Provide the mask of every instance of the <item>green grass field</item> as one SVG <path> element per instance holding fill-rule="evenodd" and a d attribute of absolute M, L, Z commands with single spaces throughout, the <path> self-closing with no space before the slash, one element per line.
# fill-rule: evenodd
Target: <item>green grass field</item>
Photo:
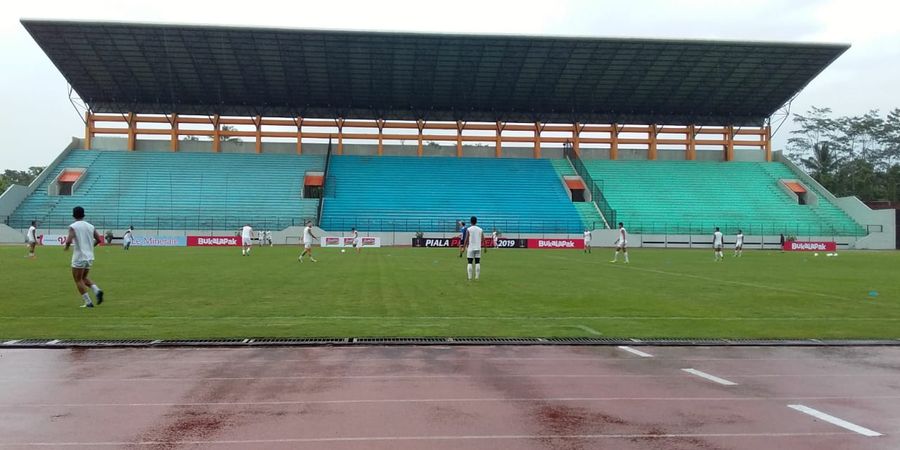
<path fill-rule="evenodd" d="M 251 257 L 241 257 L 238 248 L 135 248 L 127 254 L 118 247 L 98 248 L 92 278 L 106 291 L 106 303 L 94 309 L 82 309 L 69 273 L 69 255 L 59 247 L 39 247 L 37 260 L 25 259 L 23 246 L 0 247 L 0 339 L 46 338 L 171 339 L 274 337 L 455 336 L 778 338 L 900 338 L 900 252 L 842 252 L 839 257 L 771 251 L 745 251 L 743 258 L 714 263 L 711 251 L 691 250 L 631 249 L 631 265 L 610 264 L 611 250 L 598 248 L 591 256 L 572 250 L 495 250 L 485 255 L 481 281 L 467 283 L 464 263 L 453 249 L 382 248 L 369 250 L 360 255 L 316 248 L 319 263 L 297 263 L 298 247 L 255 248 Z"/>

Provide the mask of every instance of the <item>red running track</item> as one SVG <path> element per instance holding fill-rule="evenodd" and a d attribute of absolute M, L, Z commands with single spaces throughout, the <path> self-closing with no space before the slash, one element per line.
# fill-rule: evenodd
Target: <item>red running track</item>
<path fill-rule="evenodd" d="M 453 347 L 232 348 L 0 350 L 0 448 L 85 448 L 446 449 L 793 449 L 900 449 L 900 347 L 633 347 L 653 357 L 643 357 L 617 347 Z M 801 405 L 850 423 L 851 430 L 787 406 Z M 729 386 L 682 370 L 689 368 L 734 384 Z"/>

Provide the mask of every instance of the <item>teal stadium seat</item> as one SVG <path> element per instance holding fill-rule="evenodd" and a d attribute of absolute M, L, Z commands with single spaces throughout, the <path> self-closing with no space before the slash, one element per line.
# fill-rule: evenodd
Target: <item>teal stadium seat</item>
<path fill-rule="evenodd" d="M 132 225 L 139 229 L 210 230 L 235 229 L 248 222 L 258 229 L 281 229 L 317 215 L 318 199 L 301 199 L 304 172 L 323 170 L 325 157 L 269 154 L 135 152 L 73 150 L 53 172 L 10 216 L 10 225 L 19 228 L 26 227 L 31 220 L 39 220 L 44 228 L 61 227 L 71 223 L 71 209 L 78 204 L 86 209 L 89 220 L 101 229 L 122 229 Z M 63 168 L 86 167 L 86 176 L 72 196 L 48 196 L 48 186 Z"/>
<path fill-rule="evenodd" d="M 353 228 L 370 231 L 417 231 L 428 232 L 453 230 L 455 220 L 478 216 L 482 227 L 488 231 L 495 227 L 504 233 L 578 233 L 584 229 L 582 219 L 569 197 L 555 168 L 549 160 L 487 158 L 333 156 L 330 161 L 323 212 L 322 228 L 342 230 Z"/>
<path fill-rule="evenodd" d="M 817 206 L 800 205 L 779 188 L 779 180 L 798 178 L 791 170 L 781 163 L 680 161 L 632 161 L 582 160 L 590 175 L 601 187 L 603 193 L 612 208 L 616 210 L 617 220 L 624 222 L 629 231 L 647 233 L 711 233 L 716 225 L 729 234 L 741 229 L 748 234 L 844 235 L 865 235 L 865 230 L 845 213 L 819 193 Z"/>

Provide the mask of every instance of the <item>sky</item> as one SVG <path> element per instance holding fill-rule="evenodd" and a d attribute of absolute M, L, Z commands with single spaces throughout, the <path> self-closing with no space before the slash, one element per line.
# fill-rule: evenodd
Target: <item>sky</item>
<path fill-rule="evenodd" d="M 790 106 L 793 113 L 804 113 L 810 106 L 831 107 L 836 115 L 861 114 L 874 108 L 884 112 L 900 106 L 900 26 L 895 22 L 900 15 L 900 2 L 865 0 L 678 0 L 642 0 L 621 1 L 589 0 L 519 1 L 459 0 L 448 2 L 371 0 L 317 1 L 255 1 L 88 0 L 38 1 L 4 3 L 0 12 L 0 96 L 4 106 L 0 111 L 0 126 L 5 144 L 0 151 L 0 170 L 49 164 L 70 141 L 72 136 L 83 136 L 83 121 L 70 103 L 67 83 L 18 21 L 23 18 L 111 21 L 387 31 L 580 36 L 759 40 L 848 43 L 853 47 L 802 91 Z M 788 122 L 775 136 L 774 149 L 783 149 L 791 128 Z"/>

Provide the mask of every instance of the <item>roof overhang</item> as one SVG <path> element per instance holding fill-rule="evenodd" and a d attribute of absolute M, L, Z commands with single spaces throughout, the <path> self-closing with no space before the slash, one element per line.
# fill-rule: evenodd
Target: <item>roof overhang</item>
<path fill-rule="evenodd" d="M 795 43 L 489 35 L 463 35 L 307 30 L 33 20 L 22 20 L 23 25 L 93 112 L 122 112 L 364 118 L 487 121 L 760 125 L 847 49 L 849 45 Z"/>

